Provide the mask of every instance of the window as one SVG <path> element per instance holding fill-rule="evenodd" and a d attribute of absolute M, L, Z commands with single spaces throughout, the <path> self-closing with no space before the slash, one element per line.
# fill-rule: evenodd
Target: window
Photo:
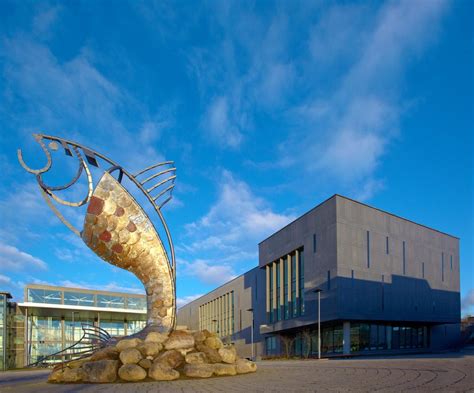
<path fill-rule="evenodd" d="M 280 301 L 281 303 L 280 296 L 280 261 L 275 262 L 276 274 L 276 299 L 277 297 L 276 306 L 277 311 L 276 315 L 276 319 L 277 321 L 281 320 L 281 306 Z"/>
<path fill-rule="evenodd" d="M 93 307 L 95 304 L 95 296 L 92 294 L 77 292 L 71 292 L 65 291 L 64 294 L 64 304 L 71 305 L 76 305 Z"/>
<path fill-rule="evenodd" d="M 269 321 L 271 324 L 274 320 L 273 313 L 274 315 L 273 309 L 274 311 L 273 296 L 274 287 L 273 276 L 273 268 L 274 268 L 273 264 L 270 264 L 269 269 L 269 279 L 270 283 L 269 284 L 269 294 L 270 304 L 269 317 Z"/>
<path fill-rule="evenodd" d="M 402 260 L 403 258 L 403 275 L 407 274 L 406 273 L 406 252 L 405 241 L 403 241 Z"/>
<path fill-rule="evenodd" d="M 370 233 L 368 230 L 366 234 L 367 238 L 367 242 L 366 240 L 367 246 L 367 267 L 370 268 Z"/>
<path fill-rule="evenodd" d="M 299 252 L 299 262 L 298 260 L 299 266 L 299 313 L 300 315 L 304 315 L 305 310 L 304 297 L 304 251 L 302 248 Z"/>
<path fill-rule="evenodd" d="M 313 234 L 313 253 L 316 253 L 317 251 L 317 239 L 316 234 Z"/>
<path fill-rule="evenodd" d="M 386 240 L 386 254 L 389 255 L 389 238 L 387 235 Z"/>
<path fill-rule="evenodd" d="M 276 338 L 275 336 L 271 336 L 269 337 L 265 337 L 265 343 L 266 355 L 268 356 L 277 354 L 276 353 Z"/>
<path fill-rule="evenodd" d="M 295 253 L 291 255 L 291 307 L 292 313 L 291 313 L 293 317 L 297 316 L 298 308 L 297 310 L 296 299 L 296 257 Z"/>
<path fill-rule="evenodd" d="M 423 261 L 422 266 L 422 278 L 425 278 L 425 265 Z"/>
<path fill-rule="evenodd" d="M 284 275 L 283 279 L 284 283 L 284 319 L 289 319 L 290 315 L 289 313 L 288 292 L 288 267 L 287 258 L 283 259 L 284 266 L 283 264 L 284 270 Z"/>
<path fill-rule="evenodd" d="M 442 253 L 441 256 L 441 269 L 442 277 L 442 281 L 444 281 L 444 253 Z"/>
<path fill-rule="evenodd" d="M 453 268 L 453 258 L 451 254 L 450 256 L 450 269 L 452 272 Z"/>
<path fill-rule="evenodd" d="M 327 275 L 327 288 L 329 291 L 331 287 L 330 283 L 331 285 L 331 277 L 330 270 L 328 270 Z"/>

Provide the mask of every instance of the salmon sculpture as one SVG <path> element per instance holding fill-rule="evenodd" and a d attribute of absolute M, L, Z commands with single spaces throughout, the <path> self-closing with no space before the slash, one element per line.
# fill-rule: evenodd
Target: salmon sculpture
<path fill-rule="evenodd" d="M 20 148 L 18 152 L 18 160 L 25 170 L 35 175 L 41 192 L 48 205 L 64 224 L 83 240 L 85 244 L 101 258 L 114 266 L 130 271 L 142 282 L 146 290 L 147 310 L 147 323 L 144 329 L 133 336 L 142 337 L 150 331 L 167 332 L 175 328 L 176 318 L 176 303 L 175 299 L 176 279 L 175 259 L 173 245 L 169 230 L 161 211 L 162 207 L 171 199 L 176 175 L 176 169 L 173 162 L 169 161 L 156 164 L 134 174 L 103 155 L 77 143 L 53 136 L 34 134 L 35 139 L 45 153 L 47 162 L 42 169 L 32 169 L 25 164 Z M 75 156 L 78 162 L 78 168 L 75 177 L 65 186 L 48 186 L 42 177 L 52 166 L 51 151 L 57 151 L 61 145 L 67 156 Z M 126 178 L 146 197 L 158 216 L 167 241 L 167 251 L 157 230 L 144 210 L 122 183 Z M 58 197 L 58 192 L 68 189 L 80 179 L 84 171 L 89 188 L 86 197 L 78 202 L 71 202 Z M 86 206 L 83 227 L 80 231 L 72 225 L 57 208 L 57 204 L 73 207 Z M 95 186 L 89 165 L 103 169 Z M 44 141 L 49 141 L 48 147 Z"/>

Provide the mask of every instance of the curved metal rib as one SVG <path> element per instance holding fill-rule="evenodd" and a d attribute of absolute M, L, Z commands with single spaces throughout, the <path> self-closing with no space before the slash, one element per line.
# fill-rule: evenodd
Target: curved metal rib
<path fill-rule="evenodd" d="M 96 350 L 105 346 L 111 338 L 110 334 L 105 329 L 92 325 L 83 323 L 81 326 L 83 333 L 81 339 L 72 345 L 60 351 L 50 354 L 39 360 L 26 366 L 29 367 L 33 367 L 42 364 L 61 364 L 74 359 L 85 357 L 91 354 Z M 59 358 L 60 362 L 56 362 Z"/>
<path fill-rule="evenodd" d="M 90 199 L 92 195 L 93 190 L 93 186 L 92 177 L 89 169 L 87 165 L 83 159 L 78 151 L 77 147 L 72 147 L 81 162 L 81 164 L 84 168 L 86 172 L 88 183 L 88 193 L 84 199 L 78 202 L 72 202 L 66 201 L 60 198 L 48 189 L 44 190 L 57 202 L 64 205 L 74 207 L 78 207 L 83 205 L 87 203 Z"/>
<path fill-rule="evenodd" d="M 161 171 L 149 177 L 140 183 L 143 185 L 149 181 L 153 179 L 166 173 L 172 172 L 177 170 L 175 169 L 177 168 L 173 167 L 166 170 L 162 171 Z"/>
<path fill-rule="evenodd" d="M 137 177 L 146 172 L 157 167 L 165 165 L 170 165 L 174 164 L 174 161 L 166 161 L 164 162 L 155 164 L 144 169 L 137 173 L 132 176 Z"/>
<path fill-rule="evenodd" d="M 152 188 L 147 189 L 147 192 L 151 192 L 152 191 L 158 187 L 166 183 L 175 179 L 176 177 L 176 175 L 174 175 L 170 177 L 166 179 L 165 179 L 151 187 Z"/>
<path fill-rule="evenodd" d="M 42 140 L 42 136 L 34 133 L 34 137 L 38 144 L 39 143 L 47 158 L 47 162 L 45 166 L 42 168 L 36 170 L 32 169 L 28 166 L 26 164 L 23 159 L 21 149 L 18 149 L 17 152 L 18 159 L 23 168 L 28 172 L 34 174 L 39 175 L 49 170 L 52 164 L 51 155 L 49 151 L 44 144 Z"/>
<path fill-rule="evenodd" d="M 77 149 L 74 149 L 77 159 L 78 157 L 79 164 L 77 172 L 75 176 L 70 182 L 63 186 L 56 186 L 54 187 L 46 185 L 43 181 L 40 174 L 39 173 L 36 177 L 38 182 L 41 187 L 49 191 L 58 191 L 66 189 L 70 187 L 75 184 L 80 177 L 81 176 L 84 165 L 79 152 Z"/>

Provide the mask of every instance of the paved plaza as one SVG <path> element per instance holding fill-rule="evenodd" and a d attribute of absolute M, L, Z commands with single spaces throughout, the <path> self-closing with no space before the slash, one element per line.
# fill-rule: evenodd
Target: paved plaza
<path fill-rule="evenodd" d="M 399 392 L 403 391 L 426 392 L 474 392 L 474 349 L 461 352 L 441 355 L 422 355 L 406 357 L 374 358 L 361 358 L 334 360 L 320 360 L 263 361 L 258 363 L 259 368 L 256 374 L 241 375 L 234 377 L 224 377 L 200 380 L 192 379 L 169 382 L 154 382 L 96 385 L 81 384 L 71 385 L 54 385 L 45 383 L 48 371 L 13 371 L 0 374 L 0 392 L 46 392 L 50 393 L 59 392 L 171 392 L 214 392 L 328 392 Z"/>

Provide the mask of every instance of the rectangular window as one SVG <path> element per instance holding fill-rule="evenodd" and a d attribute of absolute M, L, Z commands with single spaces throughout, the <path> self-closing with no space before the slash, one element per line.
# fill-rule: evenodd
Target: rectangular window
<path fill-rule="evenodd" d="M 291 258 L 291 303 L 292 315 L 293 317 L 297 316 L 297 311 L 298 311 L 296 303 L 296 255 L 292 253 Z"/>
<path fill-rule="evenodd" d="M 368 230 L 366 234 L 367 236 L 367 267 L 370 268 L 370 233 Z"/>
<path fill-rule="evenodd" d="M 317 251 L 317 239 L 316 234 L 313 234 L 313 253 L 316 253 Z"/>
<path fill-rule="evenodd" d="M 441 269 L 442 277 L 442 281 L 444 281 L 444 253 L 442 253 L 441 256 Z"/>
<path fill-rule="evenodd" d="M 328 270 L 327 273 L 327 289 L 330 290 L 331 286 L 331 277 L 330 270 Z"/>
<path fill-rule="evenodd" d="M 276 319 L 277 321 L 281 320 L 281 306 L 280 301 L 281 303 L 280 296 L 280 263 L 278 260 L 275 264 L 276 274 L 276 299 L 277 297 L 276 306 L 277 310 Z"/>
<path fill-rule="evenodd" d="M 386 254 L 389 255 L 389 238 L 387 235 L 386 240 Z"/>
<path fill-rule="evenodd" d="M 283 259 L 283 267 L 284 267 L 283 271 L 284 277 L 283 276 L 284 286 L 284 319 L 289 319 L 289 314 L 288 293 L 288 266 L 287 259 L 285 256 Z"/>
<path fill-rule="evenodd" d="M 453 258 L 451 254 L 450 256 L 450 269 L 452 272 L 453 268 Z"/>
<path fill-rule="evenodd" d="M 406 273 L 406 252 L 405 241 L 403 241 L 402 260 L 403 258 L 403 275 L 407 274 Z"/>
<path fill-rule="evenodd" d="M 304 299 L 304 251 L 302 248 L 299 252 L 299 262 L 298 260 L 299 266 L 299 313 L 300 315 L 304 315 L 305 310 Z"/>
<path fill-rule="evenodd" d="M 273 280 L 273 263 L 271 263 L 269 269 L 269 283 L 270 281 L 269 290 L 270 307 L 269 318 L 269 322 L 272 323 L 274 319 L 273 314 L 274 316 L 274 311 L 273 296 L 273 290 L 274 285 Z"/>
<path fill-rule="evenodd" d="M 384 279 L 384 275 L 382 275 L 382 279 L 381 296 L 381 308 L 383 312 L 384 310 L 384 281 L 385 283 Z"/>
<path fill-rule="evenodd" d="M 425 265 L 423 261 L 422 266 L 422 278 L 425 278 Z"/>

